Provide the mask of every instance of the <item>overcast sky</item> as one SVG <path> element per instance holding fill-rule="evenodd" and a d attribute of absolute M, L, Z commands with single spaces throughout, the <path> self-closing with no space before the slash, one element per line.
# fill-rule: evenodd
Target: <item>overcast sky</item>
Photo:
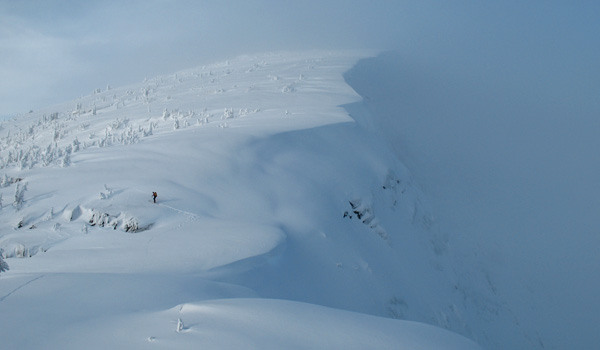
<path fill-rule="evenodd" d="M 0 115 L 20 113 L 75 98 L 107 85 L 118 86 L 246 53 L 307 48 L 351 48 L 394 49 L 413 59 L 441 66 L 454 64 L 475 79 L 481 79 L 483 70 L 494 70 L 518 80 L 519 69 L 538 70 L 542 76 L 551 68 L 560 77 L 594 67 L 582 82 L 597 90 L 598 71 L 591 59 L 598 59 L 599 10 L 593 1 L 560 1 L 392 0 L 307 0 L 297 1 L 275 0 L 132 0 L 128 1 L 106 0 L 93 1 L 73 0 L 0 0 Z M 552 68 L 542 62 L 543 70 L 537 64 L 551 57 Z M 561 66 L 566 61 L 572 66 Z"/>
<path fill-rule="evenodd" d="M 90 92 L 97 87 L 118 86 L 143 80 L 161 74 L 165 74 L 246 53 L 292 49 L 319 48 L 386 48 L 405 35 L 407 14 L 402 10 L 401 1 L 326 0 L 314 1 L 249 0 L 235 1 L 210 0 L 176 1 L 160 0 L 126 1 L 26 0 L 22 1 L 0 0 L 0 115 L 22 112 L 71 99 Z"/>

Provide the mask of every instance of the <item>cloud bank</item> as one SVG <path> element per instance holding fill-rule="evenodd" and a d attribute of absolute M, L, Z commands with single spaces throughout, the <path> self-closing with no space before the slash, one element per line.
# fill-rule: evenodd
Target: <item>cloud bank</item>
<path fill-rule="evenodd" d="M 105 0 L 90 2 L 67 0 L 4 1 L 0 2 L 0 72 L 3 78 L 0 82 L 0 115 L 22 112 L 80 96 L 107 84 L 117 86 L 239 55 L 266 51 L 316 49 L 355 49 L 396 50 L 409 59 L 438 70 L 438 74 L 457 74 L 468 77 L 472 84 L 492 79 L 496 85 L 516 87 L 523 91 L 554 86 L 555 94 L 575 99 L 588 98 L 598 92 L 599 72 L 595 64 L 600 57 L 598 41 L 600 5 L 585 3 L 519 1 L 485 2 L 466 0 L 449 2 L 438 0 L 353 0 L 309 0 L 303 1 L 241 0 L 169 0 L 127 1 Z"/>
<path fill-rule="evenodd" d="M 49 0 L 51 1 L 0 1 L 0 68 L 3 79 L 0 83 L 0 115 L 22 112 L 77 97 L 109 84 L 116 86 L 140 81 L 146 77 L 150 77 L 200 65 L 242 54 L 268 51 L 331 48 L 388 48 L 402 36 L 406 25 L 403 3 L 390 0 L 373 2 L 360 0 L 350 2 L 338 0 L 292 2 L 267 0 L 233 1 L 177 1 L 159 0 L 122 2 L 112 0 L 89 2 Z"/>

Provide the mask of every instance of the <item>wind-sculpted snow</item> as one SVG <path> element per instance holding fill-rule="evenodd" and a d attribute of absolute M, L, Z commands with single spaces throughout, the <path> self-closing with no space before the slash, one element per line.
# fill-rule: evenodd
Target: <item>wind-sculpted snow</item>
<path fill-rule="evenodd" d="M 58 342 L 69 348 L 91 343 L 110 347 L 114 344 L 126 344 L 127 348 L 135 349 L 149 347 L 163 349 L 177 348 L 182 349 L 202 348 L 223 349 L 354 349 L 392 349 L 396 350 L 437 349 L 475 350 L 480 348 L 473 343 L 450 332 L 444 332 L 427 325 L 375 317 L 296 302 L 278 300 L 237 298 L 233 299 L 181 304 L 171 309 L 158 312 L 145 312 L 111 320 L 117 328 L 126 328 L 133 323 L 140 325 L 139 330 L 108 340 L 87 325 L 73 329 L 76 335 Z M 432 332 L 437 336 L 431 337 Z"/>
<path fill-rule="evenodd" d="M 448 240 L 437 227 L 433 210 L 410 172 L 379 135 L 363 125 L 370 116 L 348 107 L 362 100 L 342 77 L 365 52 L 311 52 L 250 56 L 148 80 L 130 87 L 99 89 L 72 102 L 27 114 L 2 124 L 0 135 L 0 174 L 1 178 L 0 245 L 10 269 L 0 275 L 0 312 L 5 320 L 0 327 L 0 340 L 10 348 L 80 349 L 131 348 L 324 348 L 464 349 L 477 347 L 464 339 L 433 327 L 400 321 L 396 318 L 426 323 L 477 338 L 469 323 L 473 321 L 450 264 Z M 151 197 L 157 191 L 157 204 Z"/>

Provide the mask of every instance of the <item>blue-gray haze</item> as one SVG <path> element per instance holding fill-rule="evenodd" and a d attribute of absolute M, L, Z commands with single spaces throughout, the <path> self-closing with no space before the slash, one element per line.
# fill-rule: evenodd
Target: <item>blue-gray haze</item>
<path fill-rule="evenodd" d="M 153 0 L 115 1 L 20 1 L 0 0 L 0 115 L 14 115 L 77 97 L 109 84 L 117 86 L 244 53 L 301 49 L 369 48 L 379 50 L 394 50 L 395 72 L 376 77 L 389 89 L 378 92 L 393 103 L 394 114 L 386 120 L 394 134 L 389 137 L 438 205 L 441 228 L 466 240 L 526 281 L 545 304 L 535 312 L 548 348 L 592 349 L 600 343 L 600 334 L 595 328 L 600 322 L 600 257 L 600 226 L 597 219 L 600 213 L 600 35 L 600 3 L 592 1 L 360 0 L 279 1 L 273 0 L 220 1 L 214 0 L 182 1 Z"/>

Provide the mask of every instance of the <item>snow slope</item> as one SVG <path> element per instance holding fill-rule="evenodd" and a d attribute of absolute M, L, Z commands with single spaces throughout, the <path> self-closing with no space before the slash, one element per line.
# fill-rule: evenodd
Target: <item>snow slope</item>
<path fill-rule="evenodd" d="M 192 348 L 235 349 L 242 348 L 405 349 L 478 349 L 476 344 L 443 328 L 489 344 L 493 331 L 476 325 L 496 312 L 493 296 L 466 294 L 468 279 L 458 279 L 449 242 L 437 227 L 428 202 L 409 171 L 375 127 L 369 126 L 369 113 L 359 104 L 361 98 L 342 77 L 366 52 L 302 52 L 249 56 L 152 79 L 124 88 L 102 88 L 76 100 L 21 116 L 0 125 L 0 191 L 3 204 L 0 213 L 0 245 L 11 271 L 0 273 L 0 338 L 5 349 Z M 158 191 L 158 204 L 152 203 L 151 192 Z"/>
<path fill-rule="evenodd" d="M 371 113 L 370 123 L 410 168 L 425 190 L 435 210 L 437 224 L 449 236 L 458 286 L 472 303 L 475 319 L 469 323 L 480 344 L 488 348 L 505 349 L 591 349 L 600 344 L 600 335 L 595 328 L 600 322 L 600 304 L 595 300 L 600 291 L 598 248 L 600 244 L 595 216 L 600 209 L 599 162 L 594 162 L 599 144 L 598 104 L 576 93 L 583 76 L 577 74 L 561 77 L 560 72 L 545 71 L 543 75 L 565 84 L 550 84 L 537 80 L 535 71 L 519 71 L 517 82 L 499 84 L 503 74 L 492 65 L 484 70 L 468 67 L 467 63 L 435 65 L 392 53 L 386 53 L 359 61 L 345 76 L 347 81 L 365 100 L 363 107 Z M 501 67 L 522 67 L 503 62 Z M 532 85 L 522 86 L 521 81 L 529 81 Z"/>

